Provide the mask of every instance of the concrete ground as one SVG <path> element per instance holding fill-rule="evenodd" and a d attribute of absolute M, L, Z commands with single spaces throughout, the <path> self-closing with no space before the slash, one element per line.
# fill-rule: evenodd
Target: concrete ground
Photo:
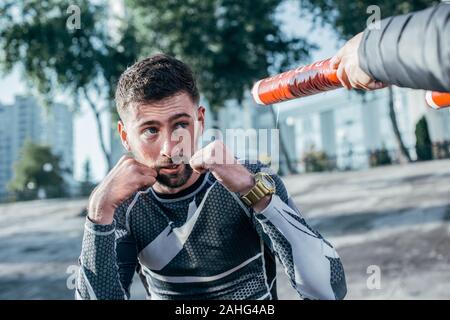
<path fill-rule="evenodd" d="M 284 177 L 287 188 L 309 223 L 320 231 L 322 235 L 333 243 L 341 257 L 346 273 L 348 289 L 347 299 L 450 299 L 450 183 L 450 160 L 445 160 L 399 166 L 391 166 L 356 172 L 313 174 Z M 0 299 L 72 299 L 74 272 L 80 250 L 84 218 L 79 215 L 87 199 L 74 200 L 51 200 L 6 204 L 0 205 Z M 280 266 L 278 287 L 280 299 L 298 299 L 297 293 L 291 288 Z M 133 299 L 144 299 L 142 285 L 136 280 L 133 286 Z"/>

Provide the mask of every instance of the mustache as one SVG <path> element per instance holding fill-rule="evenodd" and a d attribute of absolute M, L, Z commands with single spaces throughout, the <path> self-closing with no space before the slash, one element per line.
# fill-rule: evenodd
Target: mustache
<path fill-rule="evenodd" d="M 189 158 L 185 156 L 177 156 L 170 158 L 165 158 L 167 159 L 157 161 L 154 165 L 154 168 L 158 170 L 159 169 L 161 169 L 175 166 L 181 164 L 189 164 Z"/>

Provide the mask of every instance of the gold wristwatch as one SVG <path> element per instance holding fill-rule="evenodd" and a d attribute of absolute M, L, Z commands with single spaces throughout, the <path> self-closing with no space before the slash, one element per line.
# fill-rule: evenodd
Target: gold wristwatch
<path fill-rule="evenodd" d="M 267 173 L 263 172 L 259 172 L 254 175 L 255 182 L 255 186 L 249 191 L 245 195 L 241 196 L 242 201 L 248 206 L 252 206 L 267 195 L 274 194 L 276 189 L 275 187 L 275 183 L 271 176 Z"/>

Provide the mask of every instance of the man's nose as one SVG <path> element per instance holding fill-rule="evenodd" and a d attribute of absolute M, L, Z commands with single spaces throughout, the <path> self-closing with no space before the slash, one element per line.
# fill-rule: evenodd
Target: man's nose
<path fill-rule="evenodd" d="M 170 158 L 172 158 L 172 156 L 175 156 L 171 153 L 175 150 L 173 150 L 177 143 L 177 141 L 172 141 L 171 139 L 171 135 L 166 135 L 164 138 L 164 140 L 160 151 L 160 155 L 163 156 Z"/>

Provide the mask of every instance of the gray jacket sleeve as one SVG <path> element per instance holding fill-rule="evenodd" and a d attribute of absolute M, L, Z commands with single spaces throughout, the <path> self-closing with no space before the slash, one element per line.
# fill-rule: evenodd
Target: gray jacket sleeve
<path fill-rule="evenodd" d="M 363 39 L 359 48 L 360 67 L 367 73 L 377 80 L 389 84 L 417 89 L 424 89 L 445 92 L 450 92 L 450 4 L 443 3 L 414 13 L 387 18 L 381 21 L 381 27 L 377 29 L 367 28 L 364 32 Z"/>

